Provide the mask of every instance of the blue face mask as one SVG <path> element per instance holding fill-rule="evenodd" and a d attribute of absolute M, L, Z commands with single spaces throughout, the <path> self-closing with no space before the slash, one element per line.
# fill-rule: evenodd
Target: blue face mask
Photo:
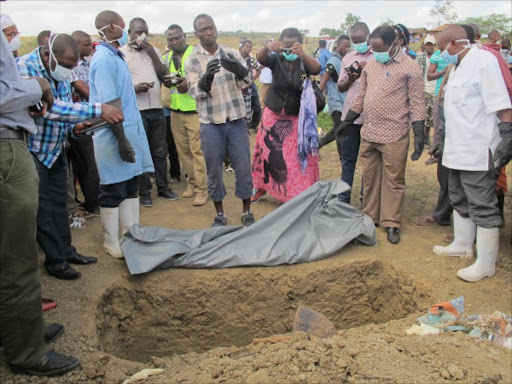
<path fill-rule="evenodd" d="M 369 49 L 370 48 L 367 43 L 369 35 L 368 35 L 366 39 L 363 43 L 355 44 L 351 42 L 353 49 L 362 54 L 366 53 Z"/>
<path fill-rule="evenodd" d="M 440 57 L 444 60 L 447 65 L 457 65 L 459 62 L 459 54 L 463 52 L 466 49 L 470 47 L 470 43 L 468 39 L 459 39 L 461 40 L 456 40 L 454 41 L 459 42 L 466 41 L 468 45 L 464 46 L 464 49 L 456 54 L 452 55 L 450 55 L 446 48 L 441 54 Z"/>
<path fill-rule="evenodd" d="M 284 58 L 288 61 L 294 61 L 298 59 L 298 55 L 294 53 L 286 54 L 288 53 L 283 52 L 283 54 Z"/>
<path fill-rule="evenodd" d="M 373 53 L 375 60 L 381 63 L 386 63 L 391 59 L 389 53 L 394 44 L 394 42 L 386 52 L 377 52 L 373 51 Z"/>
<path fill-rule="evenodd" d="M 98 30 L 98 31 L 104 38 L 106 42 L 111 43 L 115 41 L 117 41 L 120 47 L 124 46 L 127 43 L 129 35 L 128 34 L 127 30 L 120 27 L 114 24 L 112 24 L 116 27 L 122 30 L 123 31 L 123 35 L 120 38 L 112 40 L 107 40 L 105 34 L 103 33 L 103 29 L 108 28 L 108 25 L 105 26 Z"/>

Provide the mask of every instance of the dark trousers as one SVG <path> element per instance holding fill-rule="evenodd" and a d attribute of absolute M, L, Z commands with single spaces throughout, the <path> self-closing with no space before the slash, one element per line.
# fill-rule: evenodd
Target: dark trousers
<path fill-rule="evenodd" d="M 69 154 L 74 176 L 78 178 L 82 192 L 84 196 L 84 202 L 83 206 L 87 211 L 92 212 L 98 210 L 99 186 L 100 181 L 95 159 L 93 141 L 92 136 L 87 135 L 76 138 L 69 138 L 70 148 Z"/>
<path fill-rule="evenodd" d="M 166 135 L 167 147 L 169 156 L 170 170 L 170 176 L 179 180 L 181 175 L 180 168 L 180 164 L 176 146 L 173 135 L 172 136 L 170 116 L 165 116 L 166 124 Z"/>
<path fill-rule="evenodd" d="M 262 115 L 262 110 L 259 98 L 258 90 L 256 84 L 253 82 L 250 87 L 251 87 L 251 100 L 252 118 L 249 124 L 248 123 L 248 128 L 257 129 L 261 121 Z"/>
<path fill-rule="evenodd" d="M 100 207 L 109 208 L 114 208 L 118 207 L 125 199 L 131 199 L 137 197 L 137 193 L 139 189 L 139 182 L 140 176 L 136 176 L 131 179 L 121 182 L 112 184 L 100 185 L 100 192 L 99 203 Z"/>
<path fill-rule="evenodd" d="M 24 367 L 36 365 L 50 348 L 43 342 L 44 327 L 41 303 L 41 289 L 38 271 L 38 258 L 36 240 L 36 217 L 38 209 L 38 176 L 33 158 L 22 140 L 0 139 L 0 343 L 3 347 L 8 364 Z"/>
<path fill-rule="evenodd" d="M 159 191 L 166 190 L 168 186 L 166 152 L 167 154 L 166 127 L 165 117 L 163 109 L 150 109 L 146 110 L 140 111 L 143 123 L 147 136 L 151 154 L 154 165 L 156 182 Z M 146 196 L 150 195 L 152 187 L 149 174 L 144 174 L 139 177 L 139 196 Z"/>
<path fill-rule="evenodd" d="M 360 135 L 361 125 L 353 124 L 348 131 L 348 136 L 345 142 L 343 143 L 341 151 L 342 151 L 341 158 L 342 168 L 341 179 L 351 187 L 352 187 L 356 165 L 357 162 L 360 144 Z M 350 190 L 339 195 L 340 200 L 350 203 L 351 195 L 351 190 Z M 339 151 L 340 144 L 337 143 Z"/>
<path fill-rule="evenodd" d="M 39 206 L 37 216 L 37 242 L 41 247 L 45 254 L 45 268 L 51 272 L 59 269 L 67 264 L 67 259 L 75 256 L 76 250 L 71 244 L 71 233 L 68 220 L 67 199 L 67 163 L 64 151 L 62 152 L 50 169 L 48 168 L 35 157 L 39 175 Z"/>
<path fill-rule="evenodd" d="M 451 216 L 453 211 L 453 207 L 451 205 L 448 191 L 449 169 L 442 165 L 442 157 L 438 159 L 437 166 L 437 177 L 440 188 L 437 203 L 435 208 L 433 212 L 433 216 L 436 222 L 440 225 L 447 226 L 451 225 Z"/>

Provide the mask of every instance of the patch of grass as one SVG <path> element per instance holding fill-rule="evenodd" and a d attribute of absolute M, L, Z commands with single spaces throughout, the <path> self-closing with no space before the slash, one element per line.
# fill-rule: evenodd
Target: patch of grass
<path fill-rule="evenodd" d="M 322 111 L 317 116 L 317 123 L 318 127 L 322 128 L 323 131 L 326 132 L 332 129 L 333 124 L 332 121 L 331 116 L 326 113 Z"/>

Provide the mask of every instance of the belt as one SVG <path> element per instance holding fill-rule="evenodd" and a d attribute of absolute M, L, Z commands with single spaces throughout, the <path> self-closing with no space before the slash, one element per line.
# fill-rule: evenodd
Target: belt
<path fill-rule="evenodd" d="M 26 138 L 27 136 L 25 131 L 23 130 L 15 130 L 7 128 L 7 129 L 0 130 L 0 140 L 21 140 L 25 142 L 27 142 Z"/>

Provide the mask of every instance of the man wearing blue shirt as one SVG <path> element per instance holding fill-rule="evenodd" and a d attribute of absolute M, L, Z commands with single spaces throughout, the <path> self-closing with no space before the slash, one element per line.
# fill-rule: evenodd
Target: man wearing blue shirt
<path fill-rule="evenodd" d="M 69 263 L 84 265 L 95 263 L 97 258 L 81 256 L 72 245 L 66 205 L 67 197 L 67 162 L 63 147 L 68 134 L 73 135 L 73 124 L 87 119 L 99 117 L 113 123 L 121 122 L 123 117 L 121 112 L 116 108 L 98 103 L 73 103 L 72 98 L 71 86 L 68 79 L 79 58 L 79 49 L 74 39 L 66 34 L 53 34 L 44 47 L 39 47 L 30 53 L 17 59 L 18 69 L 22 78 L 38 77 L 47 79 L 50 84 L 55 101 L 52 107 L 45 115 L 34 119 L 38 131 L 29 137 L 28 147 L 36 161 L 40 180 L 39 185 L 39 205 L 37 219 L 37 240 L 45 254 L 45 268 L 49 274 L 60 279 L 70 280 L 79 278 L 81 274 L 69 266 Z"/>
<path fill-rule="evenodd" d="M 324 40 L 319 40 L 319 44 L 318 61 L 319 59 L 321 65 L 320 78 L 322 78 L 325 71 L 327 62 L 328 60 L 331 56 L 331 54 L 326 47 L 327 45 L 326 41 Z"/>
<path fill-rule="evenodd" d="M 115 258 L 124 258 L 119 243 L 119 221 L 121 224 L 123 233 L 139 222 L 138 176 L 154 171 L 146 133 L 139 110 L 130 71 L 119 48 L 127 43 L 128 35 L 123 18 L 114 11 L 102 11 L 96 16 L 95 25 L 102 38 L 91 61 L 90 72 L 90 101 L 104 103 L 117 98 L 121 99 L 124 118 L 123 126 L 115 125 L 96 133 L 93 137 L 96 161 L 100 178 L 100 191 L 99 204 L 103 227 L 104 241 L 103 247 L 109 255 Z M 125 137 L 129 140 L 119 140 Z"/>

